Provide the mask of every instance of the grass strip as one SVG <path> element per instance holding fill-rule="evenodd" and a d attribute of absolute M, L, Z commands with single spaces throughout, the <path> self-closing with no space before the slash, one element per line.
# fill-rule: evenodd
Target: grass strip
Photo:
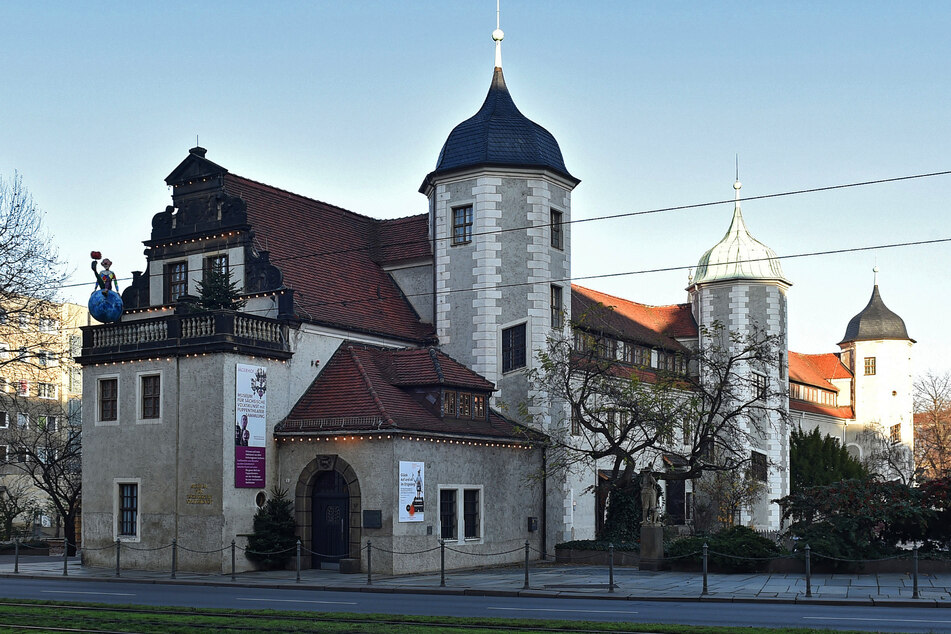
<path fill-rule="evenodd" d="M 354 632 L 371 634 L 449 632 L 491 632 L 508 631 L 529 632 L 541 630 L 565 632 L 638 632 L 704 634 L 728 634 L 739 631 L 750 634 L 801 634 L 817 632 L 843 634 L 842 630 L 819 630 L 804 628 L 721 627 L 641 623 L 474 617 L 410 616 L 379 614 L 300 612 L 270 610 L 239 610 L 96 604 L 40 601 L 16 601 L 19 605 L 0 604 L 0 632 L 22 632 L 24 626 L 47 628 L 65 628 L 148 633 L 181 633 L 209 630 L 234 633 L 270 631 L 293 632 Z"/>

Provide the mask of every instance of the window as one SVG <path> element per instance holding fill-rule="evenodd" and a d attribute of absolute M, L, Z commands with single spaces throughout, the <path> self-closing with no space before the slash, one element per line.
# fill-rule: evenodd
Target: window
<path fill-rule="evenodd" d="M 473 212 L 472 205 L 452 209 L 452 244 L 455 245 L 467 244 L 471 242 L 472 238 Z"/>
<path fill-rule="evenodd" d="M 46 399 L 57 399 L 57 385 L 49 383 L 38 383 L 38 394 L 39 398 Z"/>
<path fill-rule="evenodd" d="M 160 417 L 160 383 L 161 377 L 158 375 L 146 375 L 141 377 L 141 418 L 146 419 L 155 419 Z"/>
<path fill-rule="evenodd" d="M 444 540 L 461 542 L 466 541 L 481 540 L 483 535 L 482 518 L 482 488 L 478 486 L 451 485 L 439 490 L 440 537 Z M 462 519 L 461 525 L 458 518 Z"/>
<path fill-rule="evenodd" d="M 50 415 L 39 415 L 37 418 L 37 427 L 40 431 L 47 430 L 54 433 L 57 429 L 57 417 Z"/>
<path fill-rule="evenodd" d="M 570 434 L 573 436 L 581 436 L 581 423 L 578 412 L 573 408 L 570 421 Z"/>
<path fill-rule="evenodd" d="M 550 213 L 551 235 L 551 247 L 558 249 L 564 249 L 563 232 L 563 216 L 562 212 L 552 209 Z"/>
<path fill-rule="evenodd" d="M 480 530 L 480 489 L 465 489 L 463 493 L 463 510 L 464 532 L 464 539 L 477 539 L 481 537 Z"/>
<path fill-rule="evenodd" d="M 0 309 L 0 324 L 4 324 L 8 323 L 8 314 L 6 310 L 1 308 Z"/>
<path fill-rule="evenodd" d="M 4 464 L 8 462 L 9 447 L 6 445 L 0 445 L 0 463 L 4 463 Z"/>
<path fill-rule="evenodd" d="M 25 413 L 17 413 L 17 424 L 18 428 L 23 429 L 27 429 L 29 425 L 29 416 Z"/>
<path fill-rule="evenodd" d="M 486 411 L 485 407 L 486 399 L 484 395 L 473 394 L 472 399 L 472 405 L 473 411 L 471 416 L 475 419 L 484 419 L 486 416 Z"/>
<path fill-rule="evenodd" d="M 445 390 L 443 396 L 443 412 L 445 416 L 450 416 L 455 417 L 457 414 L 457 395 L 455 391 Z"/>
<path fill-rule="evenodd" d="M 8 428 L 9 422 L 8 413 L 4 411 L 0 411 L 0 428 Z"/>
<path fill-rule="evenodd" d="M 502 371 L 506 372 L 521 368 L 526 366 L 526 326 L 524 323 L 508 328 L 502 330 Z"/>
<path fill-rule="evenodd" d="M 457 538 L 456 521 L 456 489 L 440 489 L 440 538 L 447 540 L 454 540 Z"/>
<path fill-rule="evenodd" d="M 901 424 L 895 424 L 890 426 L 890 439 L 892 443 L 901 443 Z"/>
<path fill-rule="evenodd" d="M 8 358 L 9 353 L 9 349 L 7 345 L 3 343 L 0 343 L 0 359 L 4 359 Z"/>
<path fill-rule="evenodd" d="M 22 380 L 17 382 L 17 396 L 29 396 L 29 382 Z"/>
<path fill-rule="evenodd" d="M 114 378 L 108 379 L 99 379 L 99 421 L 118 421 L 118 379 Z"/>
<path fill-rule="evenodd" d="M 766 482 L 768 473 L 767 462 L 767 458 L 765 454 L 756 451 L 752 451 L 751 456 L 751 460 L 750 475 L 755 481 Z"/>
<path fill-rule="evenodd" d="M 52 461 L 56 460 L 57 456 L 55 448 L 41 446 L 36 448 L 36 458 L 38 463 L 43 464 L 48 464 Z"/>
<path fill-rule="evenodd" d="M 74 393 L 82 393 L 82 372 L 80 368 L 70 368 L 69 373 L 69 392 Z"/>
<path fill-rule="evenodd" d="M 563 303 L 563 290 L 561 286 L 555 285 L 551 285 L 551 327 L 554 329 L 560 329 L 564 326 Z"/>
<path fill-rule="evenodd" d="M 876 375 L 876 357 L 864 357 L 864 375 Z"/>
<path fill-rule="evenodd" d="M 82 351 L 82 335 L 72 335 L 69 340 L 70 356 L 76 357 L 81 355 Z"/>
<path fill-rule="evenodd" d="M 26 328 L 29 324 L 30 320 L 29 319 L 29 315 L 22 312 L 18 314 L 18 323 L 21 328 Z"/>
<path fill-rule="evenodd" d="M 167 281 L 167 301 L 172 302 L 176 301 L 180 296 L 187 294 L 188 280 L 187 262 L 182 261 L 167 265 L 166 277 Z"/>
<path fill-rule="evenodd" d="M 597 347 L 596 352 L 597 356 L 603 359 L 616 359 L 617 351 L 617 341 L 612 338 L 604 336 L 597 337 L 596 344 Z"/>
<path fill-rule="evenodd" d="M 47 318 L 42 318 L 38 320 L 38 325 L 40 332 L 48 333 L 52 333 L 57 331 L 59 327 L 58 320 Z"/>
<path fill-rule="evenodd" d="M 56 355 L 53 352 L 45 350 L 40 350 L 37 354 L 37 360 L 39 365 L 44 367 L 51 366 L 55 366 L 57 363 Z"/>
<path fill-rule="evenodd" d="M 459 399 L 458 418 L 467 418 L 471 417 L 471 393 L 459 392 Z"/>
<path fill-rule="evenodd" d="M 650 349 L 642 346 L 627 342 L 624 342 L 622 352 L 624 362 L 640 366 L 650 366 Z"/>
<path fill-rule="evenodd" d="M 138 533 L 138 483 L 119 483 L 118 528 L 118 535 L 122 536 L 135 537 Z"/>
<path fill-rule="evenodd" d="M 204 259 L 204 274 L 212 273 L 227 274 L 229 271 L 229 260 L 227 254 L 219 254 L 207 257 Z"/>
<path fill-rule="evenodd" d="M 759 400 L 763 400 L 766 398 L 767 390 L 767 376 L 755 373 L 752 375 L 754 399 Z"/>

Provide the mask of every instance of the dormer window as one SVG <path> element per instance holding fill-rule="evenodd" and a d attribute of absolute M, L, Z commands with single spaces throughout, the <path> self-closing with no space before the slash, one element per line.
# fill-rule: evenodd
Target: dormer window
<path fill-rule="evenodd" d="M 486 396 L 482 394 L 475 394 L 470 392 L 451 390 L 447 389 L 443 391 L 443 416 L 464 419 L 474 419 L 476 420 L 485 419 L 486 415 Z"/>

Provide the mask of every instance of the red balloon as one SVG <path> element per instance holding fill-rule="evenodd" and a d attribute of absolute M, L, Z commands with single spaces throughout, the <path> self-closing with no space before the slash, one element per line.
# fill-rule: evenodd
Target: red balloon
<path fill-rule="evenodd" d="M 102 258 L 101 252 L 97 251 L 92 251 L 90 255 L 91 259 L 98 260 Z"/>

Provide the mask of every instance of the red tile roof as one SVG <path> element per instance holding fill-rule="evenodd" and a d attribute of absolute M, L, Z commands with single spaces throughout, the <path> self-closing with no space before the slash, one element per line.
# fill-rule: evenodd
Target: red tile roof
<path fill-rule="evenodd" d="M 663 306 L 652 306 L 635 302 L 576 285 L 572 285 L 572 320 L 581 325 L 639 343 L 672 350 L 682 350 L 683 346 L 676 341 L 674 337 L 697 337 L 697 328 L 689 304 L 682 304 Z M 614 309 L 606 311 L 597 311 L 598 304 Z"/>
<path fill-rule="evenodd" d="M 852 373 L 841 361 L 838 355 L 834 353 L 806 354 L 789 351 L 788 355 L 789 365 L 789 380 L 833 391 L 839 390 L 829 381 L 833 379 L 852 378 Z"/>
<path fill-rule="evenodd" d="M 844 406 L 838 407 L 819 404 L 805 401 L 790 399 L 789 404 L 790 410 L 795 410 L 810 413 L 822 414 L 842 419 L 854 419 L 854 412 L 852 406 Z"/>
<path fill-rule="evenodd" d="M 274 433 L 310 433 L 342 431 L 387 430 L 516 439 L 535 439 L 537 435 L 528 435 L 513 423 L 494 411 L 484 420 L 444 418 L 438 414 L 438 401 L 427 406 L 425 396 L 416 390 L 404 389 L 411 386 L 442 385 L 471 389 L 488 394 L 494 389 L 491 383 L 440 352 L 429 349 L 386 350 L 343 344 L 335 353 L 325 368 Z"/>
<path fill-rule="evenodd" d="M 344 209 L 231 174 L 223 175 L 225 192 L 242 197 L 247 205 L 248 222 L 253 226 L 257 247 L 270 251 L 270 260 L 283 272 L 285 285 L 295 290 L 295 307 L 299 317 L 343 329 L 378 334 L 420 343 L 434 340 L 433 326 L 422 323 L 391 278 L 380 266 L 381 260 L 398 261 L 427 256 L 429 252 L 424 215 L 390 221 L 379 221 Z"/>

